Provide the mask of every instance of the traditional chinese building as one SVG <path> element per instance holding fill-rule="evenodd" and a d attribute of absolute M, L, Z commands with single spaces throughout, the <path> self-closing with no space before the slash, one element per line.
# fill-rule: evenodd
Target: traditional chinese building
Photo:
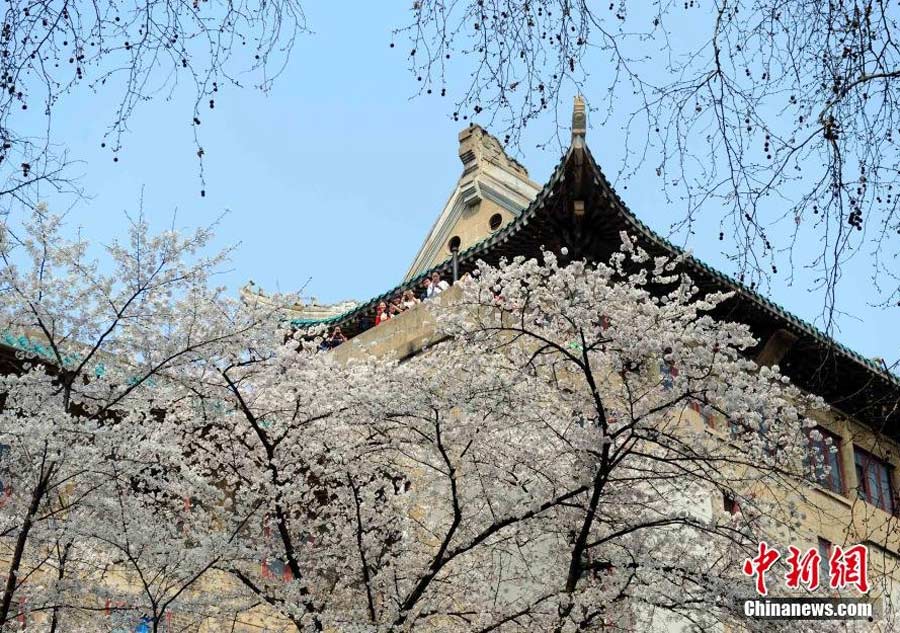
<path fill-rule="evenodd" d="M 561 254 L 563 247 L 569 260 L 607 261 L 620 245 L 620 232 L 625 231 L 653 255 L 673 255 L 681 250 L 652 231 L 629 209 L 610 184 L 587 145 L 585 107 L 579 97 L 574 110 L 571 145 L 543 188 L 531 181 L 525 168 L 505 154 L 498 140 L 474 123 L 460 133 L 459 155 L 464 169 L 455 189 L 425 239 L 401 284 L 378 296 L 341 311 L 347 303 L 331 307 L 319 306 L 315 315 L 302 306 L 296 314 L 299 324 L 339 325 L 357 348 L 369 347 L 388 338 L 395 339 L 400 353 L 412 353 L 418 349 L 399 350 L 399 340 L 422 332 L 413 332 L 401 318 L 392 329 L 372 331 L 378 303 L 400 295 L 408 288 L 420 293 L 424 279 L 437 272 L 447 281 L 471 271 L 480 259 L 492 264 L 504 257 L 538 256 L 543 247 Z M 796 385 L 822 396 L 829 404 L 871 427 L 900 440 L 900 431 L 891 428 L 900 423 L 900 380 L 879 363 L 850 350 L 750 288 L 694 258 L 687 259 L 692 278 L 703 291 L 733 291 L 735 296 L 718 309 L 716 317 L 747 323 L 760 343 L 751 353 L 760 364 L 778 364 Z"/>
<path fill-rule="evenodd" d="M 420 291 L 424 280 L 436 272 L 448 282 L 474 269 L 479 259 L 491 263 L 516 256 L 537 257 L 543 248 L 557 252 L 562 260 L 607 261 L 620 245 L 620 232 L 624 231 L 652 255 L 673 255 L 681 251 L 641 222 L 612 187 L 588 147 L 585 105 L 578 97 L 573 114 L 571 143 L 547 183 L 540 187 L 529 178 L 525 168 L 504 153 L 501 144 L 484 129 L 472 124 L 459 134 L 459 154 L 463 170 L 456 187 L 423 242 L 400 285 L 340 313 L 317 319 L 298 311 L 297 324 L 339 326 L 350 340 L 332 352 L 343 359 L 363 354 L 409 356 L 438 341 L 436 331 L 427 309 L 411 309 L 373 328 L 379 303 L 401 295 L 406 290 Z M 877 362 L 857 354 L 747 286 L 691 257 L 686 260 L 690 275 L 701 291 L 733 291 L 733 296 L 714 311 L 717 318 L 747 323 L 760 343 L 747 353 L 762 365 L 776 365 L 800 388 L 823 397 L 833 410 L 821 419 L 821 433 L 832 440 L 838 451 L 812 446 L 826 453 L 831 475 L 819 485 L 810 484 L 804 524 L 797 538 L 825 554 L 833 545 L 862 541 L 870 549 L 873 568 L 900 579 L 900 535 L 896 528 L 900 505 L 900 380 Z M 712 499 L 710 512 L 736 512 L 728 499 Z M 892 602 L 900 607 L 900 591 L 895 591 Z"/>

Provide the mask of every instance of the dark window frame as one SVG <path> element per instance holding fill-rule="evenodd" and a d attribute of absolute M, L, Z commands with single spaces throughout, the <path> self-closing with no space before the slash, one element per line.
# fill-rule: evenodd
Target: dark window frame
<path fill-rule="evenodd" d="M 821 426 L 817 426 L 812 428 L 808 434 L 808 450 L 810 454 L 810 477 L 817 484 L 831 491 L 841 495 L 847 495 L 847 480 L 843 461 L 841 455 L 842 440 L 841 436 Z M 824 463 L 830 467 L 830 474 L 824 478 L 820 478 L 812 461 L 818 448 L 822 453 Z M 812 431 L 818 431 L 822 436 L 822 440 L 813 440 Z M 830 438 L 831 444 L 837 451 L 833 452 L 825 440 Z"/>
<path fill-rule="evenodd" d="M 738 514 L 741 509 L 738 500 L 729 492 L 722 490 L 723 511 L 733 516 Z"/>
<path fill-rule="evenodd" d="M 889 514 L 896 514 L 897 507 L 892 479 L 893 473 L 893 465 L 858 446 L 854 446 L 854 464 L 857 477 L 857 497 L 883 510 Z M 875 479 L 876 484 L 874 489 L 870 477 L 871 472 L 874 467 L 878 469 Z"/>
<path fill-rule="evenodd" d="M 829 540 L 820 536 L 817 539 L 817 550 L 820 556 L 820 587 L 829 587 L 830 569 L 830 560 L 833 550 L 834 544 Z"/>

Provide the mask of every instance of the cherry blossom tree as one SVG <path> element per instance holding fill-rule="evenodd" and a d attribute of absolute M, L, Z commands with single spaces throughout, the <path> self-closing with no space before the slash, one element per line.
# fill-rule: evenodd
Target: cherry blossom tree
<path fill-rule="evenodd" d="M 811 473 L 828 474 L 822 458 L 811 464 L 806 437 L 825 403 L 796 389 L 775 367 L 759 367 L 746 354 L 756 343 L 745 325 L 715 320 L 709 313 L 729 295 L 699 293 L 680 258 L 652 258 L 623 235 L 623 247 L 608 264 L 561 263 L 556 254 L 485 265 L 437 302 L 428 303 L 444 341 L 408 359 L 362 358 L 343 363 L 321 346 L 322 330 L 295 328 L 277 298 L 260 304 L 232 302 L 207 285 L 221 258 L 199 256 L 210 235 L 151 237 L 144 222 L 136 222 L 128 245 L 107 248 L 117 268 L 107 275 L 88 261 L 86 243 L 63 241 L 58 220 L 40 208 L 22 231 L 4 227 L 2 313 L 6 331 L 26 333 L 16 371 L 4 377 L 0 438 L 10 489 L 0 510 L 0 541 L 6 573 L 1 626 L 12 630 L 20 619 L 48 630 L 108 631 L 118 625 L 160 632 L 255 623 L 271 630 L 388 632 L 415 631 L 505 632 L 706 629 L 743 620 L 736 601 L 754 588 L 740 570 L 762 539 L 781 548 L 794 542 Z"/>
<path fill-rule="evenodd" d="M 50 631 L 69 629 L 60 619 L 71 595 L 90 593 L 83 586 L 101 566 L 119 561 L 139 572 L 138 564 L 147 558 L 148 529 L 158 536 L 165 506 L 192 496 L 210 497 L 201 484 L 188 487 L 172 452 L 174 444 L 165 442 L 166 389 L 163 374 L 193 363 L 203 347 L 221 343 L 236 333 L 222 316 L 230 304 L 209 280 L 228 254 L 203 255 L 212 233 L 203 229 L 185 237 L 172 230 L 153 236 L 143 218 L 135 219 L 126 243 L 114 242 L 105 248 L 108 260 L 103 267 L 91 257 L 86 240 L 68 240 L 60 219 L 39 206 L 25 224 L 4 223 L 0 228 L 0 327 L 7 349 L 16 349 L 13 370 L 0 378 L 0 391 L 4 399 L 0 421 L 5 499 L 1 509 L 4 585 L 0 598 L 0 628 L 34 613 L 44 615 Z M 169 553 L 163 547 L 153 559 L 154 571 L 167 568 L 162 557 L 176 554 L 194 564 L 183 539 Z M 171 586 L 151 606 L 171 600 Z M 180 582 L 197 580 L 189 572 Z M 105 590 L 95 584 L 94 595 Z"/>
<path fill-rule="evenodd" d="M 341 630 L 382 631 L 504 631 L 647 630 L 668 620 L 704 628 L 738 618 L 735 600 L 753 586 L 739 571 L 759 540 L 788 543 L 800 518 L 793 502 L 807 493 L 809 416 L 826 405 L 798 390 L 773 367 L 759 367 L 745 354 L 756 342 L 743 324 L 717 322 L 709 313 L 727 294 L 700 295 L 676 259 L 652 259 L 624 238 L 624 249 L 608 265 L 560 264 L 554 255 L 481 267 L 477 275 L 460 282 L 458 298 L 432 308 L 448 340 L 410 359 L 355 360 L 343 366 L 317 347 L 316 331 L 256 333 L 230 355 L 210 360 L 193 398 L 181 398 L 175 412 L 196 461 L 191 467 L 214 478 L 228 492 L 235 522 L 256 511 L 259 520 L 235 539 L 241 549 L 221 568 L 298 631 Z M 723 497 L 740 511 L 723 512 Z"/>
<path fill-rule="evenodd" d="M 149 631 L 196 630 L 205 621 L 217 616 L 223 603 L 239 615 L 246 601 L 231 601 L 228 590 L 215 590 L 214 566 L 224 564 L 237 532 L 253 515 L 234 521 L 231 530 L 223 529 L 220 509 L 225 505 L 222 491 L 192 474 L 184 465 L 184 457 L 170 439 L 178 432 L 170 422 L 149 420 L 138 413 L 135 428 L 128 434 L 119 429 L 116 434 L 130 443 L 103 460 L 104 484 L 91 499 L 90 513 L 104 517 L 102 521 L 87 519 L 72 523 L 72 527 L 82 551 L 92 551 L 94 555 L 83 561 L 77 573 L 77 584 L 71 577 L 64 595 L 66 605 L 108 605 L 109 621 L 121 622 L 129 629 L 142 620 Z M 87 629 L 98 620 L 95 613 L 82 611 L 71 616 Z"/>
<path fill-rule="evenodd" d="M 512 601 L 499 619 L 513 630 L 591 630 L 611 626 L 644 631 L 666 619 L 703 628 L 734 619 L 734 597 L 741 595 L 740 563 L 748 546 L 762 539 L 778 542 L 788 539 L 798 516 L 784 500 L 787 494 L 801 495 L 806 451 L 804 428 L 812 424 L 806 416 L 825 405 L 795 388 L 775 368 L 757 367 L 744 353 L 756 343 L 745 325 L 716 321 L 708 313 L 729 295 L 702 295 L 680 268 L 680 259 L 651 258 L 623 235 L 623 248 L 610 263 L 594 266 L 579 261 L 563 266 L 548 252 L 543 261 L 518 259 L 497 268 L 481 267 L 478 277 L 462 284 L 462 295 L 445 318 L 449 333 L 469 347 L 467 356 L 490 358 L 496 368 L 529 376 L 527 391 L 549 399 L 535 411 L 526 436 L 509 443 L 523 447 L 517 466 L 541 447 L 550 465 L 527 475 L 531 495 L 536 481 L 546 480 L 557 494 L 563 489 L 577 494 L 541 518 L 539 530 L 527 539 L 531 526 L 517 526 L 519 540 L 540 544 L 541 574 L 526 555 L 523 565 L 543 581 L 535 594 Z M 740 513 L 721 513 L 723 495 L 734 502 Z M 519 484 L 523 476 L 497 473 L 494 478 Z M 498 613 L 487 618 L 484 629 L 495 630 Z M 505 580 L 493 578 L 497 592 Z M 526 505 L 533 508 L 543 494 Z"/>

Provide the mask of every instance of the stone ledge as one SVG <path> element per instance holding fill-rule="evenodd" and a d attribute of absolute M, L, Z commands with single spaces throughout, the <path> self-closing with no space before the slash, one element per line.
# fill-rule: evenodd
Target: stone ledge
<path fill-rule="evenodd" d="M 440 304 L 459 295 L 461 290 L 457 287 L 451 287 L 436 298 L 420 304 L 394 317 L 359 334 L 331 351 L 340 362 L 346 362 L 355 358 L 362 358 L 367 356 L 382 357 L 392 356 L 398 360 L 402 360 L 418 353 L 427 346 L 433 345 L 446 338 L 437 331 L 437 326 L 434 316 L 429 308 L 429 304 L 434 303 Z"/>

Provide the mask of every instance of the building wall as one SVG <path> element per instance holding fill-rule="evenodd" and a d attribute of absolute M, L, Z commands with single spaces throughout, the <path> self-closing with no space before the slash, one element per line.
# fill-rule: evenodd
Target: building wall
<path fill-rule="evenodd" d="M 452 256 L 451 241 L 458 237 L 458 248 L 461 252 L 485 239 L 515 218 L 516 214 L 492 199 L 485 199 L 474 205 L 463 208 L 453 222 L 448 224 L 440 235 L 440 246 L 426 263 L 425 268 L 432 268 L 442 263 Z M 491 220 L 495 221 L 496 228 L 491 228 Z M 496 216 L 499 216 L 499 224 L 496 224 Z"/>

